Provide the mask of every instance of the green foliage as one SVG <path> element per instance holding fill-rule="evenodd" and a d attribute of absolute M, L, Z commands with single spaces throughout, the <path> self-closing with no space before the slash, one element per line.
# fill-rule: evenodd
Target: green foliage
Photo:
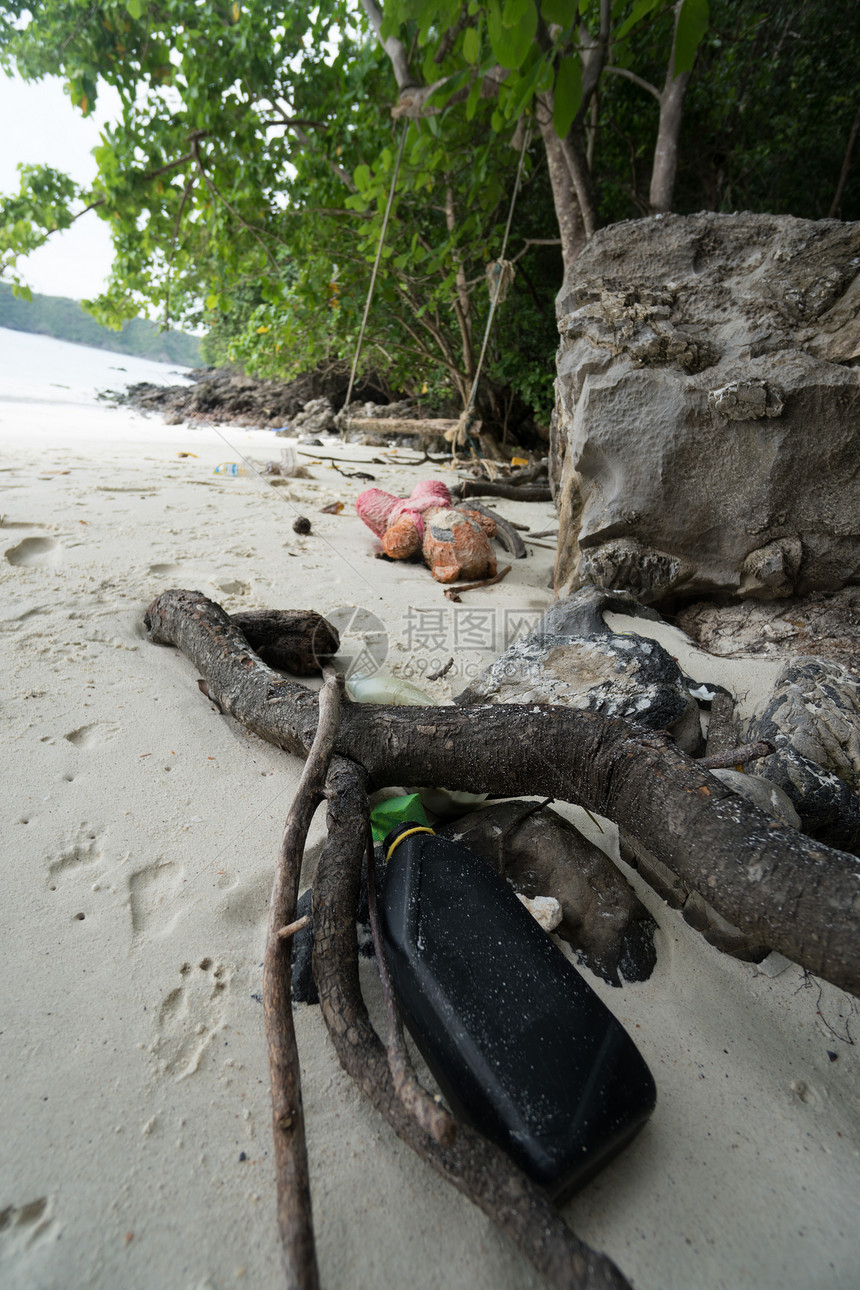
<path fill-rule="evenodd" d="M 163 331 L 156 325 L 141 319 L 133 319 L 119 331 L 99 325 L 93 318 L 83 311 L 79 302 L 64 298 L 30 293 L 30 302 L 17 298 L 13 288 L 0 283 L 0 327 L 49 336 L 87 346 L 190 367 L 198 366 L 200 362 L 200 346 L 197 338 L 175 331 Z"/>
<path fill-rule="evenodd" d="M 683 0 L 677 27 L 673 72 L 676 77 L 692 70 L 700 44 L 708 28 L 710 12 L 708 0 Z"/>
<path fill-rule="evenodd" d="M 100 321 L 117 326 L 155 302 L 165 317 L 209 326 L 205 352 L 212 361 L 236 361 L 261 374 L 287 376 L 327 359 L 352 360 L 403 126 L 389 117 L 396 91 L 390 64 L 352 0 L 279 6 L 268 0 L 102 0 L 49 0 L 28 10 L 19 0 L 0 0 L 0 63 L 31 79 L 61 71 L 73 106 L 90 115 L 103 81 L 118 89 L 123 110 L 94 153 L 99 172 L 89 192 L 46 167 L 24 167 L 19 192 L 0 200 L 0 273 L 26 291 L 21 271 L 26 255 L 87 208 L 110 225 L 116 256 L 110 287 L 88 307 Z M 469 387 L 489 305 L 485 272 L 499 254 L 518 159 L 519 125 L 549 103 L 557 135 L 577 141 L 590 159 L 601 222 L 645 214 L 658 118 L 656 101 L 668 75 L 696 69 L 690 85 L 677 192 L 679 209 L 740 207 L 827 214 L 856 106 L 854 83 L 860 45 L 854 0 L 833 0 L 825 27 L 814 6 L 769 0 L 752 7 L 725 0 L 684 0 L 677 20 L 673 0 L 615 0 L 611 6 L 611 58 L 594 97 L 589 68 L 605 7 L 593 0 L 385 0 L 383 33 L 403 40 L 415 84 L 435 85 L 430 114 L 410 124 L 365 345 L 365 360 L 400 388 L 419 393 L 453 385 L 462 400 Z M 489 406 L 498 412 L 516 393 L 547 417 L 556 340 L 552 300 L 562 278 L 558 248 L 540 245 L 559 231 L 541 143 L 532 142 L 507 254 L 518 270 L 510 298 L 498 309 L 487 358 Z M 841 214 L 858 216 L 858 165 L 845 190 Z M 485 94 L 487 72 L 501 64 L 506 74 Z"/>
<path fill-rule="evenodd" d="M 699 68 L 688 95 L 679 175 L 678 209 L 757 210 L 821 219 L 829 214 L 858 105 L 857 68 L 860 57 L 860 24 L 855 0 L 832 0 L 824 22 L 819 7 L 780 0 L 765 0 L 753 7 L 739 6 L 728 0 L 712 0 L 712 26 L 701 47 Z M 860 150 L 858 146 L 837 216 L 846 220 L 860 220 Z"/>
<path fill-rule="evenodd" d="M 45 243 L 52 232 L 69 227 L 74 219 L 70 207 L 78 202 L 80 197 L 78 186 L 68 177 L 48 166 L 21 165 L 18 169 L 21 177 L 19 193 L 0 199 L 0 277 L 14 271 L 18 258 L 25 257 Z"/>

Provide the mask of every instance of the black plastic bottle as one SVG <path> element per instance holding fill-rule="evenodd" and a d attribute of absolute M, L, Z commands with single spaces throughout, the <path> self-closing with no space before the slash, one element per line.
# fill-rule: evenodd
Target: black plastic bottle
<path fill-rule="evenodd" d="M 502 879 L 463 845 L 438 837 L 418 823 L 403 823 L 389 833 L 384 844 L 387 866 L 380 898 L 380 922 L 390 974 L 407 1024 L 453 1111 L 501 1146 L 530 1177 L 560 1200 L 577 1190 L 628 1143 L 655 1109 L 656 1091 L 651 1073 L 628 1034 Z"/>

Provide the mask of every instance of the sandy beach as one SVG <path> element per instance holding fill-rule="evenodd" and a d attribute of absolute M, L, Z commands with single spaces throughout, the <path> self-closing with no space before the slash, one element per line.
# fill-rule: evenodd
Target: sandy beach
<path fill-rule="evenodd" d="M 373 613 L 388 632 L 387 670 L 422 685 L 435 702 L 445 702 L 503 648 L 505 635 L 549 606 L 553 551 L 538 547 L 501 582 L 452 604 L 422 566 L 375 561 L 373 538 L 354 513 L 364 481 L 348 480 L 320 458 L 301 457 L 312 477 L 276 487 L 254 473 L 229 479 L 212 473 L 220 462 L 277 459 L 286 442 L 269 432 L 215 426 L 171 427 L 95 399 L 95 390 L 141 379 L 176 380 L 165 366 L 0 330 L 0 645 L 3 651 L 3 958 L 0 1204 L 0 1284 L 7 1290 L 269 1290 L 282 1284 L 274 1205 L 268 1076 L 260 991 L 268 894 L 280 834 L 302 764 L 250 734 L 200 694 L 195 669 L 177 651 L 148 643 L 141 620 L 148 602 L 170 586 L 198 589 L 231 611 L 266 607 Z M 658 1083 L 658 1110 L 634 1143 L 565 1208 L 581 1238 L 610 1254 L 638 1290 L 857 1290 L 860 1252 L 860 1023 L 855 1000 L 774 955 L 758 967 L 719 954 L 627 870 L 659 926 L 657 967 L 649 981 L 614 989 L 584 969 L 584 975 L 635 1038 Z M 405 1149 L 339 1068 L 317 1007 L 296 1008 L 321 1283 L 328 1290 L 538 1290 L 539 1278 L 489 1221 Z M 719 660 L 694 652 L 674 628 L 653 628 L 694 678 L 732 687 L 749 716 L 779 667 L 773 660 Z M 377 486 L 403 494 L 439 469 L 373 464 L 377 450 L 332 442 L 319 450 L 375 476 Z M 541 529 L 553 526 L 552 505 L 499 502 L 504 517 Z M 568 813 L 611 853 L 616 839 L 572 807 Z M 380 1006 L 373 962 L 362 961 L 363 981 L 373 1015 Z M 310 876 L 324 830 L 319 814 L 306 858 Z M 453 654 L 456 667 L 435 683 L 424 678 Z M 291 530 L 299 513 L 313 522 L 309 537 Z"/>

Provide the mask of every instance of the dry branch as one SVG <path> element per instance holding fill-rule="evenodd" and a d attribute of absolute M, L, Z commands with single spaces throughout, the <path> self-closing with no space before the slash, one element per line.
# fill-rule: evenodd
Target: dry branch
<path fill-rule="evenodd" d="M 373 841 L 371 832 L 368 826 L 366 850 L 368 906 L 373 942 L 388 1023 L 387 1053 L 389 1068 L 397 1095 L 409 1114 L 413 1116 L 422 1130 L 439 1143 L 447 1145 L 455 1140 L 457 1130 L 455 1122 L 445 1108 L 424 1090 L 417 1078 L 406 1048 L 402 1022 L 396 1004 L 379 923 Z"/>
<path fill-rule="evenodd" d="M 627 1282 L 611 1260 L 587 1247 L 569 1229 L 544 1193 L 526 1178 L 503 1153 L 469 1128 L 459 1125 L 455 1143 L 446 1146 L 435 1141 L 423 1131 L 396 1094 L 386 1054 L 368 1016 L 359 988 L 355 912 L 358 900 L 364 833 L 369 824 L 368 775 L 361 765 L 344 758 L 333 759 L 328 781 L 327 837 L 317 868 L 313 895 L 314 947 L 314 975 L 325 1021 L 342 1066 L 402 1140 L 500 1226 L 538 1270 L 552 1290 L 630 1290 Z"/>
<path fill-rule="evenodd" d="M 707 769 L 728 769 L 743 765 L 748 762 L 769 756 L 775 751 L 774 746 L 766 741 L 759 741 L 738 746 L 723 752 L 714 753 L 697 759 L 697 764 L 701 767 Z"/>
<path fill-rule="evenodd" d="M 491 496 L 512 500 L 542 502 L 548 502 L 552 500 L 550 487 L 536 484 L 517 485 L 513 483 L 506 483 L 476 480 L 463 480 L 451 488 L 451 496 L 461 500 L 472 497 Z"/>
<path fill-rule="evenodd" d="M 496 536 L 498 540 L 511 556 L 518 559 L 527 557 L 527 552 L 525 544 L 514 526 L 493 510 L 473 501 L 466 505 L 461 505 L 456 509 L 471 510 L 476 511 L 488 518 L 493 520 L 496 526 Z"/>
<path fill-rule="evenodd" d="M 312 818 L 320 801 L 338 727 L 340 686 L 334 670 L 326 667 L 326 678 L 319 696 L 319 720 L 316 734 L 283 833 L 270 901 L 263 979 L 263 1003 L 270 1072 L 278 1219 L 287 1290 L 318 1290 L 319 1282 L 314 1243 L 299 1063 L 291 1006 L 291 937 L 281 934 L 295 924 L 297 894 L 305 842 Z"/>
<path fill-rule="evenodd" d="M 509 565 L 504 567 L 494 575 L 485 579 L 462 584 L 453 584 L 445 589 L 444 595 L 453 600 L 458 601 L 460 593 L 484 588 L 495 584 L 503 580 L 511 570 L 513 566 Z"/>

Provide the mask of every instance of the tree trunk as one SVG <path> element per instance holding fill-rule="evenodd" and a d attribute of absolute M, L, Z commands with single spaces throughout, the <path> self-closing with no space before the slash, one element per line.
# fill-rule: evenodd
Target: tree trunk
<path fill-rule="evenodd" d="M 675 42 L 673 38 L 664 87 L 661 95 L 658 131 L 653 160 L 649 199 L 650 211 L 655 214 L 670 212 L 672 208 L 677 167 L 680 134 L 685 96 L 691 72 L 685 72 L 678 76 L 674 76 Z M 681 10 L 680 0 L 675 7 L 675 30 L 676 34 Z"/>
<path fill-rule="evenodd" d="M 544 95 L 539 97 L 537 109 L 537 119 L 547 158 L 548 170 L 559 229 L 565 273 L 569 270 L 588 240 L 586 229 L 570 169 L 565 159 L 561 141 L 554 129 L 551 104 Z"/>

